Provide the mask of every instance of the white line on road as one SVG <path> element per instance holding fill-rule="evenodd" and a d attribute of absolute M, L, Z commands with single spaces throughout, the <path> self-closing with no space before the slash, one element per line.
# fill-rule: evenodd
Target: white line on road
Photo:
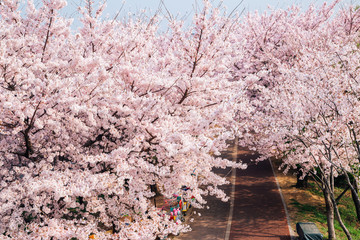
<path fill-rule="evenodd" d="M 230 198 L 230 207 L 229 216 L 228 218 L 226 232 L 225 236 L 225 240 L 229 240 L 231 229 L 232 220 L 233 216 L 234 207 L 235 193 L 236 175 L 236 168 L 232 168 L 232 172 L 231 179 L 232 186 Z M 234 145 L 233 156 L 233 161 L 237 162 L 238 143 L 238 138 L 236 137 Z"/>
<path fill-rule="evenodd" d="M 278 181 L 276 173 L 275 173 L 273 165 L 271 160 L 269 158 L 268 161 L 269 161 L 275 178 L 277 187 L 280 193 L 281 198 L 284 208 L 288 226 L 291 239 L 291 240 L 295 240 L 294 232 L 290 224 L 290 219 L 287 208 L 282 192 L 280 185 Z"/>

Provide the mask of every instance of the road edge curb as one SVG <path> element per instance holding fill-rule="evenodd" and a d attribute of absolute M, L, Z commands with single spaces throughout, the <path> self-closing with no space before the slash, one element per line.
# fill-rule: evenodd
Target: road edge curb
<path fill-rule="evenodd" d="M 295 240 L 297 239 L 295 235 L 295 233 L 291 226 L 290 221 L 290 217 L 287 208 L 285 200 L 279 183 L 277 177 L 277 175 L 275 171 L 271 160 L 269 159 L 267 160 L 269 161 L 274 177 L 275 177 L 275 181 L 280 194 L 280 195 L 283 205 L 285 212 L 287 222 L 289 230 L 291 240 Z"/>

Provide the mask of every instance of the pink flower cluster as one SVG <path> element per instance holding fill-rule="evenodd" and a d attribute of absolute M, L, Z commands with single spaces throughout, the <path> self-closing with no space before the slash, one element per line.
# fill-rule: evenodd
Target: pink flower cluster
<path fill-rule="evenodd" d="M 206 203 L 203 196 L 214 195 L 225 201 L 229 198 L 219 187 L 228 181 L 212 172 L 213 167 L 224 168 L 228 167 L 245 168 L 244 164 L 218 157 L 228 146 L 227 141 L 239 137 L 240 144 L 255 148 L 265 157 L 282 156 L 287 168 L 301 166 L 304 173 L 313 173 L 316 168 L 326 177 L 352 173 L 358 178 L 360 151 L 359 142 L 360 124 L 359 87 L 359 45 L 360 11 L 355 8 L 342 9 L 336 15 L 331 12 L 339 1 L 318 8 L 311 7 L 305 12 L 295 7 L 285 10 L 274 10 L 269 13 L 228 16 L 205 0 L 201 11 L 195 13 L 192 24 L 185 28 L 183 22 L 170 19 L 168 32 L 158 30 L 159 15 L 147 20 L 140 16 L 124 21 L 100 20 L 104 5 L 95 11 L 91 0 L 86 1 L 86 7 L 80 9 L 82 26 L 75 33 L 71 29 L 71 20 L 59 16 L 59 10 L 67 4 L 62 0 L 45 0 L 37 9 L 32 1 L 28 1 L 26 13 L 20 13 L 18 0 L 0 1 L 0 235 L 10 239 L 87 239 L 93 234 L 101 239 L 153 239 L 190 230 L 185 226 L 162 216 L 152 203 L 154 196 L 160 194 L 167 198 L 184 185 L 190 188 L 182 198 L 196 207 L 203 207 Z"/>
<path fill-rule="evenodd" d="M 243 108 L 240 82 L 231 81 L 230 59 L 232 20 L 221 16 L 218 10 L 207 4 L 204 9 L 195 15 L 193 25 L 187 29 L 183 28 L 181 22 L 170 22 L 170 31 L 159 35 L 156 16 L 148 22 L 139 17 L 125 22 L 100 20 L 102 7 L 95 13 L 90 0 L 82 11 L 82 27 L 74 34 L 71 29 L 71 21 L 60 16 L 58 10 L 67 3 L 59 0 L 46 1 L 37 9 L 32 1 L 28 1 L 26 15 L 18 10 L 18 1 L 1 1 L 0 8 L 0 163 L 0 234 L 11 239 L 88 239 L 91 233 L 102 239 L 110 238 L 123 239 L 153 239 L 157 237 L 187 231 L 187 227 L 159 216 L 151 201 L 155 194 L 151 189 L 154 184 L 163 196 L 168 197 L 183 185 L 192 187 L 185 199 L 195 196 L 199 208 L 206 202 L 202 197 L 212 193 L 224 199 L 224 193 L 217 187 L 226 183 L 225 179 L 211 172 L 213 167 L 246 167 L 242 164 L 216 157 L 227 147 L 226 140 L 233 138 L 236 130 L 233 110 Z M 131 224 L 121 221 L 124 215 L 131 216 Z M 202 176 L 193 174 L 195 168 Z M 109 228 L 114 234 L 105 234 Z"/>

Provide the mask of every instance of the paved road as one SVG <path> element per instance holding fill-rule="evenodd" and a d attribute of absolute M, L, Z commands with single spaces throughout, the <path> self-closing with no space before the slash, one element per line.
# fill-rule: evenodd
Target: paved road
<path fill-rule="evenodd" d="M 256 158 L 258 155 L 253 155 L 248 151 L 238 150 L 236 157 L 250 164 L 247 170 L 237 170 L 235 185 L 233 214 L 231 224 L 231 228 L 227 229 L 230 209 L 230 202 L 225 203 L 213 197 L 207 198 L 210 209 L 195 211 L 201 213 L 201 217 L 193 214 L 194 221 L 191 225 L 193 231 L 176 237 L 177 240 L 224 240 L 228 235 L 231 240 L 239 239 L 244 240 L 290 240 L 290 236 L 284 209 L 282 202 L 271 167 L 270 163 L 266 161 L 261 162 L 256 165 L 251 160 Z M 232 174 L 228 174 L 230 169 L 220 170 L 216 169 L 217 173 L 227 177 L 230 182 Z M 234 153 L 232 147 L 228 152 L 224 152 L 222 156 L 231 159 Z M 223 190 L 230 196 L 232 190 L 230 185 L 223 187 Z M 226 233 L 227 230 L 231 232 Z"/>
<path fill-rule="evenodd" d="M 230 201 L 224 202 L 212 196 L 206 198 L 208 204 L 206 205 L 210 206 L 210 209 L 206 209 L 193 210 L 191 218 L 194 218 L 194 221 L 190 224 L 193 231 L 186 233 L 182 234 L 174 239 L 179 240 L 224 240 L 226 231 L 229 212 L 230 206 Z M 225 177 L 227 174 L 227 178 L 230 182 L 231 178 L 231 168 L 225 169 L 214 169 L 214 172 Z M 229 149 L 229 151 L 222 153 L 222 157 L 229 159 L 232 159 L 232 149 Z M 228 196 L 230 196 L 231 190 L 231 185 L 227 185 L 220 188 L 225 191 Z M 201 214 L 201 217 L 193 213 L 196 212 Z"/>
<path fill-rule="evenodd" d="M 250 164 L 247 170 L 243 171 L 237 171 L 235 191 L 235 199 L 234 214 L 231 229 L 230 239 L 253 240 L 263 240 L 267 239 L 280 240 L 290 240 L 290 235 L 287 223 L 285 212 L 279 191 L 276 184 L 276 180 L 273 174 L 271 166 L 269 161 L 264 161 L 260 162 L 256 165 L 251 163 L 251 159 L 255 159 L 258 155 L 249 155 L 243 154 L 238 156 L 245 162 Z"/>

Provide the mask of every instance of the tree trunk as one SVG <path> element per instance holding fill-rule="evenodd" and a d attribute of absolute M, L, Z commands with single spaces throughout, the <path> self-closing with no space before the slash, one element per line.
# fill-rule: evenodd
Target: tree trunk
<path fill-rule="evenodd" d="M 335 202 L 335 199 L 334 202 L 334 207 L 336 216 L 339 223 L 341 227 L 346 235 L 348 240 L 352 240 L 351 234 L 350 233 L 343 222 L 340 215 L 339 211 Z"/>
<path fill-rule="evenodd" d="M 325 198 L 326 200 L 329 196 L 331 201 L 332 207 L 332 215 L 334 215 L 334 211 L 336 216 L 336 217 L 342 229 L 346 235 L 348 240 L 352 240 L 351 234 L 350 233 L 343 222 L 338 208 L 336 202 L 334 192 L 334 183 L 333 172 L 333 168 L 331 168 L 331 173 L 329 178 L 325 180 L 325 184 L 324 189 L 325 189 L 324 196 L 326 191 L 327 195 Z M 345 172 L 347 180 L 349 180 L 349 176 Z M 329 233 L 329 239 L 331 239 L 330 236 L 330 230 Z M 348 181 L 349 183 L 351 182 L 349 181 Z M 353 187 L 351 186 L 350 186 L 351 188 Z"/>
<path fill-rule="evenodd" d="M 303 170 L 298 165 L 297 172 L 297 179 L 296 188 L 307 188 L 308 186 L 308 175 L 303 176 Z"/>
<path fill-rule="evenodd" d="M 349 188 L 351 189 L 351 193 L 354 204 L 356 210 L 357 218 L 358 222 L 360 222 L 360 200 L 359 198 L 357 185 L 354 179 L 354 182 L 352 184 L 353 188 Z"/>
<path fill-rule="evenodd" d="M 323 186 L 323 191 L 326 207 L 327 224 L 328 228 L 328 238 L 329 240 L 333 240 L 336 239 L 334 223 L 334 206 L 333 202 L 331 198 L 331 194 L 328 188 L 329 187 Z M 325 181 L 328 181 L 328 186 L 330 186 L 330 179 L 326 179 Z"/>
<path fill-rule="evenodd" d="M 356 211 L 357 217 L 357 219 L 360 223 L 360 201 L 358 193 L 358 186 L 355 175 L 352 183 L 347 172 L 343 170 L 343 172 L 347 181 L 348 186 L 349 186 L 351 191 L 352 199 L 353 200 Z"/>

